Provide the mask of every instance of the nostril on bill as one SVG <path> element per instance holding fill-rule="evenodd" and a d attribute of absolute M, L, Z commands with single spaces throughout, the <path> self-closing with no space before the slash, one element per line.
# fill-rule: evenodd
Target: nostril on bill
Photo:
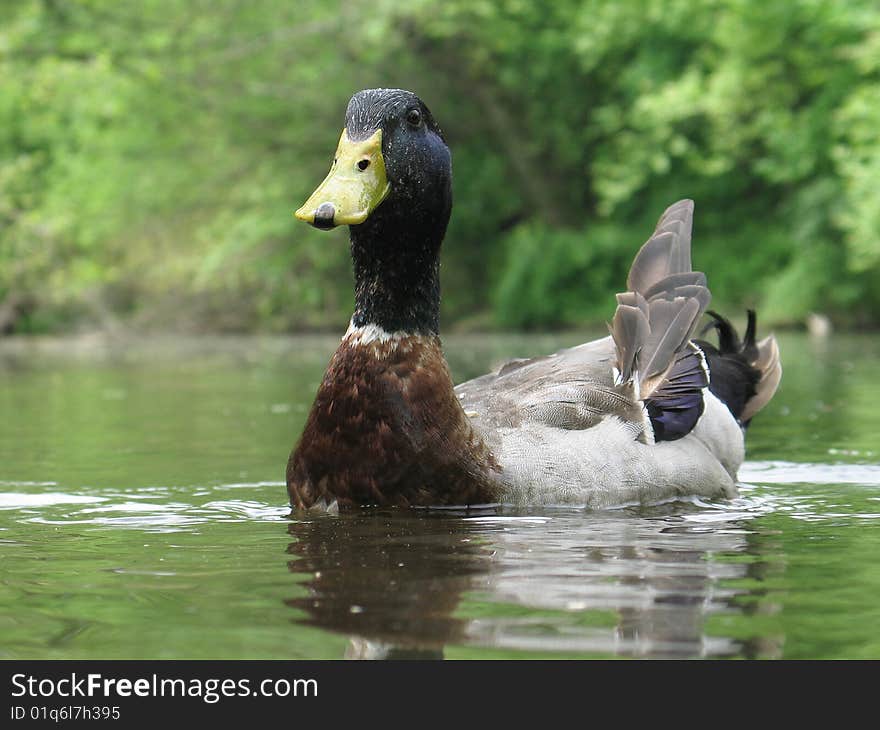
<path fill-rule="evenodd" d="M 314 216 L 314 226 L 323 229 L 329 229 L 334 227 L 335 207 L 331 202 L 324 202 L 316 210 Z"/>

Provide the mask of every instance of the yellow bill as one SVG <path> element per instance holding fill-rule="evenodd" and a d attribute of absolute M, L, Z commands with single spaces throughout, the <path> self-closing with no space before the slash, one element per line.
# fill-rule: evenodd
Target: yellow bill
<path fill-rule="evenodd" d="M 295 213 L 296 218 L 320 228 L 328 229 L 340 225 L 356 225 L 364 222 L 371 213 L 385 199 L 391 188 L 387 180 L 384 159 L 382 155 L 382 129 L 377 130 L 370 138 L 360 141 L 351 141 L 345 128 L 340 138 L 333 164 L 326 178 L 304 204 Z"/>

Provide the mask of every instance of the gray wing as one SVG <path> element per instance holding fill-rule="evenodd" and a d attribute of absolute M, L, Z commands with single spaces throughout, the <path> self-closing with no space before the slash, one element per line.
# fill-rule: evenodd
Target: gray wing
<path fill-rule="evenodd" d="M 704 273 L 692 271 L 690 246 L 693 214 L 693 200 L 681 200 L 669 207 L 660 218 L 653 234 L 636 255 L 627 279 L 628 291 L 617 295 L 618 306 L 610 329 L 617 348 L 617 382 L 633 381 L 640 397 L 644 399 L 660 388 L 678 360 L 689 352 L 688 345 L 698 321 L 711 299 Z"/>
<path fill-rule="evenodd" d="M 595 425 L 608 415 L 616 415 L 631 428 L 634 438 L 642 435 L 644 425 L 644 411 L 630 384 L 615 384 L 613 370 L 616 360 L 616 351 L 612 338 L 607 337 L 539 358 L 510 361 L 495 372 L 461 384 L 455 390 L 465 410 L 483 431 L 519 426 L 525 423 L 541 423 L 561 429 L 585 429 Z"/>

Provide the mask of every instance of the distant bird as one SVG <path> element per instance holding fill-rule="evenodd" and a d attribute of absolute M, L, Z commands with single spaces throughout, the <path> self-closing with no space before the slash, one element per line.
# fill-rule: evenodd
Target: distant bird
<path fill-rule="evenodd" d="M 705 274 L 691 270 L 692 200 L 677 201 L 662 214 L 653 234 L 636 255 L 610 325 L 610 336 L 539 358 L 509 362 L 496 371 L 454 387 L 439 339 L 439 253 L 451 211 L 451 153 L 431 112 L 415 94 L 404 90 L 375 89 L 358 92 L 349 102 L 343 130 L 329 175 L 295 215 L 320 229 L 349 224 L 356 304 L 349 328 L 329 364 L 300 439 L 287 465 L 287 485 L 292 505 L 299 509 L 368 506 L 437 506 L 512 503 L 523 505 L 574 504 L 598 508 L 630 503 L 652 503 L 682 495 L 729 498 L 736 494 L 735 476 L 744 456 L 744 431 L 750 420 L 772 397 L 782 376 L 777 344 L 772 336 L 756 343 L 754 312 L 742 343 L 728 320 L 710 312 L 720 340 L 717 347 L 691 337 L 710 300 Z"/>

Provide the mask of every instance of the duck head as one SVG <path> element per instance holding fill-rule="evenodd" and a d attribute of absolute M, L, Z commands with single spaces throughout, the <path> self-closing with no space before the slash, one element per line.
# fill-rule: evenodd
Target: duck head
<path fill-rule="evenodd" d="M 439 251 L 452 209 L 451 154 L 440 129 L 426 105 L 412 92 L 394 89 L 374 89 L 357 92 L 349 101 L 343 129 L 329 174 L 294 216 L 322 230 L 349 224 L 356 283 L 355 290 L 356 305 L 352 323 L 356 328 L 372 324 L 390 332 L 437 333 L 439 314 Z"/>
<path fill-rule="evenodd" d="M 416 209 L 408 211 L 419 215 L 429 202 L 447 202 L 451 197 L 451 155 L 440 130 L 426 105 L 412 92 L 394 89 L 372 89 L 358 92 L 350 99 L 345 118 L 345 123 L 331 168 L 326 178 L 294 215 L 299 219 L 323 230 L 342 225 L 361 225 L 387 200 L 382 213 L 415 204 Z"/>

